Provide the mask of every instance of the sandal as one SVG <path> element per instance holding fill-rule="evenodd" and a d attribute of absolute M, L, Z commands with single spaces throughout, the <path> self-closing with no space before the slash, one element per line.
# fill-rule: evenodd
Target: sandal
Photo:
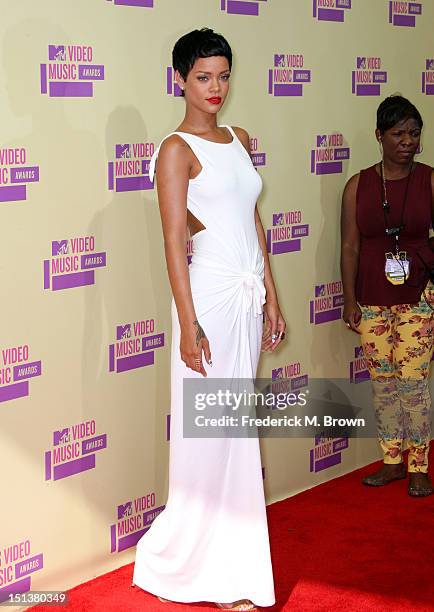
<path fill-rule="evenodd" d="M 243 611 L 248 612 L 252 612 L 257 610 L 253 603 L 252 603 L 247 600 L 240 600 L 240 602 L 234 602 L 233 606 L 229 608 L 224 607 L 227 604 L 216 603 L 217 607 L 223 610 L 232 610 L 241 612 Z M 158 599 L 162 602 L 166 603 L 170 603 L 170 600 L 165 599 L 158 596 Z"/>
<path fill-rule="evenodd" d="M 426 497 L 434 493 L 434 490 L 428 476 L 426 476 L 426 482 L 423 484 L 418 486 L 414 484 L 414 472 L 410 476 L 410 483 L 408 487 L 408 494 L 413 497 Z"/>
<path fill-rule="evenodd" d="M 384 464 L 381 469 L 374 473 L 363 478 L 361 482 L 365 485 L 369 486 L 378 487 L 383 486 L 389 484 L 394 481 L 398 480 L 405 479 L 407 474 L 406 469 L 403 463 L 401 463 L 401 468 L 393 473 L 387 474 Z"/>
<path fill-rule="evenodd" d="M 220 609 L 225 610 L 244 611 L 248 612 L 253 611 L 257 611 L 257 607 L 249 600 L 240 600 L 233 603 L 231 607 L 225 607 L 229 604 L 216 603 L 215 605 Z"/>

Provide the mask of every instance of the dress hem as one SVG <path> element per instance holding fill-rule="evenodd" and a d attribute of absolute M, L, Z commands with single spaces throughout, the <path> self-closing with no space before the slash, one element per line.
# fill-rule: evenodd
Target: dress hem
<path fill-rule="evenodd" d="M 218 600 L 219 603 L 229 603 L 245 599 L 252 602 L 254 605 L 262 607 L 270 607 L 276 604 L 275 598 L 269 603 L 265 603 L 265 600 L 254 598 L 244 595 L 232 595 L 226 601 L 220 600 L 221 596 L 217 599 L 203 597 L 199 599 L 196 595 L 194 598 L 174 598 L 167 593 L 161 592 L 158 594 L 148 589 L 141 586 L 137 583 L 133 582 L 133 585 L 156 597 L 161 597 L 175 603 L 200 603 L 202 602 L 215 604 Z"/>

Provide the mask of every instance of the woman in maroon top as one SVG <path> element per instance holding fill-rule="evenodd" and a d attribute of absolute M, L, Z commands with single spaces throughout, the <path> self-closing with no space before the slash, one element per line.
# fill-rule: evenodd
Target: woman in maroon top
<path fill-rule="evenodd" d="M 418 152 L 423 121 L 416 107 L 400 95 L 385 98 L 378 108 L 376 136 L 382 152 L 382 160 L 352 177 L 347 183 L 343 196 L 341 226 L 342 235 L 341 266 L 344 291 L 344 319 L 349 329 L 359 333 L 371 379 L 379 439 L 383 454 L 383 465 L 379 471 L 363 479 L 364 485 L 381 486 L 407 476 L 402 454 L 404 440 L 409 448 L 408 467 L 410 478 L 408 491 L 411 496 L 426 496 L 434 492 L 428 473 L 428 455 L 431 436 L 430 422 L 431 402 L 428 383 L 429 368 L 433 350 L 434 302 L 434 287 L 430 279 L 429 269 L 434 268 L 434 255 L 430 245 L 429 233 L 434 213 L 434 180 L 432 167 L 414 161 L 414 155 Z"/>

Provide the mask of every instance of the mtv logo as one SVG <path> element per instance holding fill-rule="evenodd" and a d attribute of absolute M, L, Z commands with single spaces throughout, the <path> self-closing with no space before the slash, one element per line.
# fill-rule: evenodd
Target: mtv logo
<path fill-rule="evenodd" d="M 317 135 L 317 147 L 327 147 L 327 135 Z"/>
<path fill-rule="evenodd" d="M 281 379 L 283 379 L 283 368 L 272 369 L 272 380 Z"/>
<path fill-rule="evenodd" d="M 273 226 L 279 225 L 283 225 L 284 223 L 284 214 L 282 213 L 276 213 L 278 214 L 273 214 Z"/>
<path fill-rule="evenodd" d="M 427 59 L 426 62 L 426 70 L 434 70 L 434 59 Z"/>
<path fill-rule="evenodd" d="M 131 324 L 127 324 L 125 325 L 117 326 L 117 340 L 120 340 L 131 337 Z"/>
<path fill-rule="evenodd" d="M 66 61 L 66 52 L 65 45 L 59 45 L 57 46 L 53 45 L 49 45 L 49 60 L 56 61 Z"/>
<path fill-rule="evenodd" d="M 122 145 L 116 145 L 116 158 L 131 158 L 131 145 L 129 144 L 126 144 Z"/>
<path fill-rule="evenodd" d="M 355 347 L 355 358 L 363 357 L 364 356 L 363 349 L 360 345 L 359 347 Z"/>
<path fill-rule="evenodd" d="M 132 514 L 132 503 L 131 501 L 124 504 L 119 505 L 118 508 L 118 520 L 119 520 L 125 517 L 133 515 Z"/>
<path fill-rule="evenodd" d="M 149 174 L 150 162 L 150 160 L 143 160 L 143 174 Z"/>
<path fill-rule="evenodd" d="M 55 431 L 53 433 L 53 445 L 56 446 L 60 444 L 64 444 L 69 442 L 70 440 L 70 433 L 69 428 L 66 428 L 61 430 Z"/>
<path fill-rule="evenodd" d="M 176 97 L 181 97 L 183 93 L 175 78 L 175 73 L 172 67 L 168 66 L 166 70 L 167 74 L 167 93 Z"/>
<path fill-rule="evenodd" d="M 285 67 L 285 55 L 283 54 L 275 54 L 274 57 L 274 66 L 277 67 Z"/>
<path fill-rule="evenodd" d="M 320 297 L 325 296 L 325 285 L 323 284 L 321 285 L 319 285 L 315 286 L 315 297 Z"/>
<path fill-rule="evenodd" d="M 324 432 L 319 433 L 321 434 L 316 434 L 314 438 L 315 442 L 315 446 L 316 446 L 322 443 L 326 439 L 325 436 Z"/>
<path fill-rule="evenodd" d="M 63 240 L 59 241 L 52 241 L 52 256 L 61 255 L 67 254 L 69 252 L 68 241 L 69 240 Z"/>
<path fill-rule="evenodd" d="M 357 57 L 357 64 L 356 64 L 358 69 L 366 69 L 366 57 Z"/>

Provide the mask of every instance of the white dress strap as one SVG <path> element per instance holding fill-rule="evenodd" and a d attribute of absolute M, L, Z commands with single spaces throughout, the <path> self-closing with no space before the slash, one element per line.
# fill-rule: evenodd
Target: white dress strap
<path fill-rule="evenodd" d="M 218 127 L 223 127 L 227 128 L 229 132 L 230 132 L 234 139 L 237 139 L 236 133 L 235 132 L 231 126 L 227 125 L 222 125 Z"/>

